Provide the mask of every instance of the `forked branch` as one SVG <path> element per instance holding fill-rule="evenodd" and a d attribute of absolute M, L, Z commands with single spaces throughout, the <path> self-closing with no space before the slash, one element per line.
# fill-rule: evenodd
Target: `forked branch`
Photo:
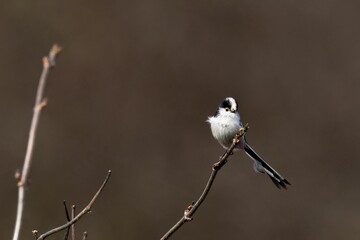
<path fill-rule="evenodd" d="M 60 226 L 50 230 L 47 232 L 39 236 L 40 237 L 35 236 L 37 240 L 44 240 L 45 238 L 58 232 L 68 228 L 74 224 L 87 213 L 89 213 L 91 210 L 93 205 L 103 190 L 107 183 L 111 175 L 111 170 L 109 170 L 107 175 L 104 181 L 89 203 L 88 204 L 83 210 L 69 221 L 66 223 Z M 86 238 L 86 236 L 84 236 L 88 234 L 84 234 L 83 238 Z M 38 233 L 35 229 L 33 232 L 34 234 L 34 232 Z"/>
<path fill-rule="evenodd" d="M 177 231 L 184 223 L 191 221 L 193 216 L 197 210 L 206 198 L 212 186 L 218 172 L 227 162 L 230 155 L 232 155 L 233 151 L 238 144 L 249 128 L 249 124 L 245 124 L 244 128 L 239 129 L 238 133 L 234 137 L 232 145 L 228 148 L 222 156 L 221 156 L 219 161 L 213 165 L 211 174 L 207 183 L 201 195 L 198 200 L 190 205 L 185 209 L 183 217 L 160 239 L 162 240 L 169 239 L 171 235 Z"/>

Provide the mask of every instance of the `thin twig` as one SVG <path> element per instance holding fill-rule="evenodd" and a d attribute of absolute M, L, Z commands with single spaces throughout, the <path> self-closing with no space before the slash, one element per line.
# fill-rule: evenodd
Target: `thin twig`
<path fill-rule="evenodd" d="M 84 231 L 82 240 L 86 240 L 87 239 L 87 235 L 88 235 L 86 231 L 85 233 Z"/>
<path fill-rule="evenodd" d="M 42 108 L 45 106 L 47 101 L 44 97 L 44 91 L 46 83 L 49 73 L 50 69 L 55 66 L 55 61 L 58 54 L 60 53 L 61 49 L 58 45 L 54 45 L 50 51 L 49 55 L 43 58 L 43 69 L 40 78 L 37 91 L 35 103 L 33 111 L 33 115 L 31 123 L 27 147 L 23 166 L 20 178 L 18 182 L 18 197 L 17 212 L 14 231 L 13 240 L 18 240 L 20 231 L 23 213 L 24 206 L 25 188 L 28 184 L 28 179 L 32 158 L 35 141 L 36 133 Z"/>
<path fill-rule="evenodd" d="M 76 236 L 75 238 L 75 224 L 71 225 L 71 232 L 72 240 L 75 240 Z M 71 218 L 72 219 L 74 219 L 75 215 L 76 206 L 74 205 L 72 205 Z"/>
<path fill-rule="evenodd" d="M 78 214 L 68 222 L 65 224 L 48 231 L 36 239 L 38 240 L 42 240 L 51 235 L 70 227 L 72 225 L 76 223 L 79 219 L 85 215 L 85 214 L 90 212 L 93 204 L 94 204 L 98 197 L 101 193 L 106 185 L 109 179 L 111 174 L 111 170 L 109 170 L 107 175 L 104 181 L 101 186 L 95 194 L 91 200 L 85 208 Z"/>
<path fill-rule="evenodd" d="M 65 199 L 63 202 L 65 210 L 66 218 L 68 222 L 71 221 L 69 213 Z M 67 240 L 69 235 L 70 228 L 68 227 L 64 236 L 64 240 Z"/>
<path fill-rule="evenodd" d="M 192 220 L 192 217 L 203 202 L 206 198 L 212 186 L 218 172 L 227 162 L 228 157 L 232 154 L 234 149 L 240 141 L 249 128 L 248 124 L 246 124 L 244 128 L 241 128 L 235 136 L 232 144 L 225 152 L 220 158 L 219 162 L 215 163 L 212 168 L 212 171 L 204 190 L 198 200 L 187 207 L 182 218 L 161 238 L 161 240 L 165 240 L 170 238 L 170 236 L 178 230 L 183 224 Z"/>
<path fill-rule="evenodd" d="M 37 230 L 33 230 L 32 233 L 35 239 L 36 240 L 38 235 L 38 231 Z"/>
<path fill-rule="evenodd" d="M 65 211 L 67 221 L 70 221 L 71 220 L 67 206 L 66 202 L 64 199 L 63 203 Z"/>

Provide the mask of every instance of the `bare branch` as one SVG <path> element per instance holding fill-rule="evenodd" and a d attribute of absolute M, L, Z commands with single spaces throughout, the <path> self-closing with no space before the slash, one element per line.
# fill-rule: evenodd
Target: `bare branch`
<path fill-rule="evenodd" d="M 163 240 L 169 239 L 171 235 L 177 231 L 184 223 L 191 221 L 193 216 L 197 210 L 206 198 L 212 186 L 218 172 L 227 162 L 229 156 L 233 154 L 233 150 L 239 143 L 241 139 L 245 134 L 249 128 L 249 126 L 247 123 L 244 128 L 241 128 L 235 136 L 232 144 L 225 152 L 220 158 L 219 162 L 215 163 L 213 166 L 211 174 L 207 183 L 201 195 L 198 200 L 187 207 L 184 212 L 184 216 L 160 239 Z"/>
<path fill-rule="evenodd" d="M 87 238 L 87 232 L 85 232 L 84 231 L 82 240 L 86 240 Z"/>
<path fill-rule="evenodd" d="M 65 210 L 66 218 L 68 222 L 71 221 L 69 213 L 65 199 L 63 202 Z M 67 228 L 66 232 L 64 236 L 64 240 L 67 240 L 68 239 L 68 235 L 69 235 L 70 228 Z"/>
<path fill-rule="evenodd" d="M 18 240 L 20 231 L 23 213 L 24 206 L 25 188 L 28 184 L 28 179 L 32 158 L 35 141 L 36 133 L 42 108 L 46 105 L 46 99 L 44 99 L 44 91 L 46 83 L 50 70 L 55 64 L 56 57 L 60 53 L 61 49 L 58 45 L 54 45 L 50 51 L 49 55 L 43 58 L 43 69 L 40 78 L 37 91 L 34 108 L 33 109 L 33 115 L 31 123 L 27 147 L 23 166 L 21 174 L 18 181 L 18 199 L 17 212 L 14 231 L 13 240 Z"/>
<path fill-rule="evenodd" d="M 38 236 L 38 231 L 37 230 L 33 230 L 32 233 L 35 239 L 36 240 Z"/>
<path fill-rule="evenodd" d="M 70 221 L 71 220 L 70 217 L 66 202 L 64 199 L 63 203 L 65 211 L 67 221 Z"/>
<path fill-rule="evenodd" d="M 98 197 L 101 193 L 106 185 L 111 175 L 111 170 L 109 170 L 107 175 L 104 181 L 100 187 L 86 207 L 78 214 L 68 222 L 65 224 L 48 231 L 36 239 L 38 240 L 42 240 L 49 236 L 54 234 L 67 228 L 68 228 L 77 222 L 80 218 L 84 216 L 85 214 L 90 212 L 93 204 L 94 204 Z"/>
<path fill-rule="evenodd" d="M 71 225 L 71 232 L 72 240 L 75 240 L 75 224 Z M 74 219 L 75 215 L 76 206 L 74 205 L 72 205 L 71 218 L 72 219 Z"/>

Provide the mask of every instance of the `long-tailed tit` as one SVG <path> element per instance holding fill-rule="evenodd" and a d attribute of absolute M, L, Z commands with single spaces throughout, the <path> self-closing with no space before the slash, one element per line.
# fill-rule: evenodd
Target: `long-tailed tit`
<path fill-rule="evenodd" d="M 237 110 L 237 103 L 235 99 L 231 97 L 228 97 L 220 104 L 214 116 L 209 117 L 207 121 L 210 123 L 212 133 L 215 139 L 226 149 L 231 146 L 234 137 L 238 131 L 243 125 L 240 119 L 240 116 Z M 254 162 L 254 170 L 257 172 L 266 173 L 277 187 L 280 189 L 282 188 L 286 189 L 286 184 L 290 185 L 290 183 L 268 164 L 251 148 L 244 135 L 241 140 L 235 149 L 243 149 L 246 153 Z"/>

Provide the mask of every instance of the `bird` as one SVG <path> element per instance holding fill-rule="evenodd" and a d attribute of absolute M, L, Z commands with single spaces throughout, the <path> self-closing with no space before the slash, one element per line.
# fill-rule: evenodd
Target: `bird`
<path fill-rule="evenodd" d="M 239 130 L 239 129 L 243 127 L 238 110 L 238 105 L 236 100 L 232 97 L 226 97 L 220 104 L 217 109 L 213 116 L 208 117 L 207 121 L 210 125 L 211 131 L 214 138 L 219 142 L 222 147 L 226 149 L 230 147 L 233 143 L 233 139 Z M 253 149 L 249 144 L 244 135 L 240 140 L 239 144 L 235 148 L 234 150 L 238 150 L 242 149 L 254 162 L 253 167 L 255 172 L 266 173 L 270 178 L 277 188 L 282 189 L 287 189 L 287 185 L 291 185 L 290 182 L 283 177 L 273 168 L 260 157 Z"/>

